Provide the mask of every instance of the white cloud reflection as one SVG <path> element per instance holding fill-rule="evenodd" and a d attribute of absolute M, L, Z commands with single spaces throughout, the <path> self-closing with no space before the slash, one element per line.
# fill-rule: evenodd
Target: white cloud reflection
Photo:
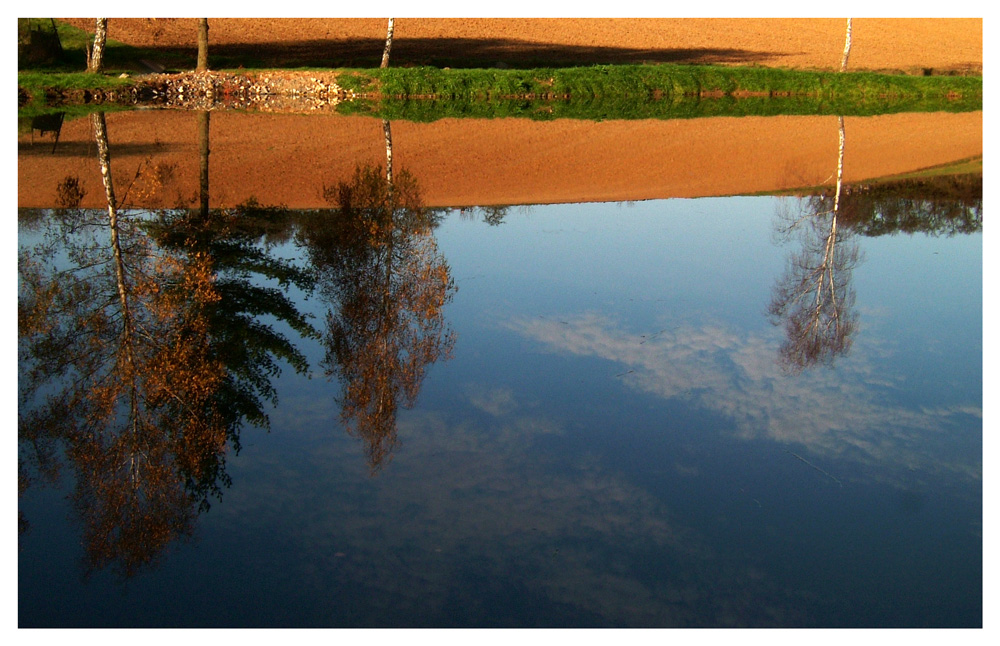
<path fill-rule="evenodd" d="M 466 391 L 470 402 L 474 407 L 495 417 L 504 416 L 514 411 L 517 407 L 512 390 L 508 388 L 498 388 L 492 389 L 476 388 L 469 386 Z"/>
<path fill-rule="evenodd" d="M 859 459 L 912 468 L 945 468 L 981 479 L 981 463 L 944 465 L 917 440 L 927 434 L 952 431 L 959 416 L 983 417 L 981 407 L 970 401 L 932 410 L 908 407 L 897 402 L 902 377 L 881 374 L 874 360 L 884 353 L 873 339 L 859 340 L 850 355 L 839 359 L 835 370 L 816 368 L 795 376 L 784 372 L 777 361 L 780 330 L 770 334 L 735 332 L 720 323 L 708 323 L 697 327 L 687 324 L 670 324 L 642 333 L 632 332 L 602 314 L 586 313 L 574 316 L 561 316 L 558 320 L 517 318 L 506 323 L 507 328 L 543 344 L 551 351 L 604 359 L 620 365 L 609 372 L 632 388 L 667 399 L 681 399 L 732 420 L 737 435 L 745 439 L 766 439 L 803 446 L 813 452 L 829 455 L 851 454 Z"/>

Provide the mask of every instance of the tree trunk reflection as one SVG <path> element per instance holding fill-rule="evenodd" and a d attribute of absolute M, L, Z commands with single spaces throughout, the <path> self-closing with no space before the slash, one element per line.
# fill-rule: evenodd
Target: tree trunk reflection
<path fill-rule="evenodd" d="M 849 352 L 857 320 L 853 310 L 855 295 L 851 282 L 851 273 L 859 259 L 859 248 L 851 235 L 837 228 L 843 182 L 845 131 L 843 117 L 838 117 L 839 140 L 836 187 L 831 208 L 826 208 L 828 198 L 807 201 L 805 213 L 787 224 L 783 231 L 786 236 L 798 232 L 802 242 L 802 250 L 791 257 L 785 274 L 776 286 L 768 311 L 775 326 L 784 324 L 786 339 L 779 350 L 782 364 L 795 373 L 818 363 L 831 364 L 835 358 Z"/>

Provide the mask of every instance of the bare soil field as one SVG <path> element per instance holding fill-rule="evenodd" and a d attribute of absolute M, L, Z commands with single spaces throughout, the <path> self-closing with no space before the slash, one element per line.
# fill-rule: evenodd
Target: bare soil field
<path fill-rule="evenodd" d="M 511 67 L 656 62 L 750 65 L 803 69 L 839 69 L 844 43 L 846 19 L 708 18 L 702 19 L 542 18 L 402 18 L 395 21 L 392 59 L 394 65 L 507 66 Z M 290 67 L 321 60 L 337 67 L 376 65 L 380 59 L 386 31 L 385 18 L 252 19 L 248 18 L 214 18 L 209 21 L 210 54 L 250 54 L 269 67 Z M 982 19 L 855 18 L 852 29 L 851 69 L 932 73 L 982 70 Z M 190 18 L 111 18 L 108 37 L 134 46 L 195 51 L 197 20 Z M 93 19 L 65 19 L 82 29 L 93 30 Z"/>

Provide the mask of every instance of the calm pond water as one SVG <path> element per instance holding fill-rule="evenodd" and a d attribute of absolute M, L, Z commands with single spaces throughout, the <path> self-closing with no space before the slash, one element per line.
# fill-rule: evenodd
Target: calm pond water
<path fill-rule="evenodd" d="M 22 210 L 19 219 L 19 482 L 18 618 L 20 627 L 451 627 L 982 626 L 982 178 L 848 187 L 835 205 L 833 192 L 799 197 L 730 197 L 497 207 L 427 208 L 420 202 L 420 177 L 362 163 L 354 176 L 327 188 L 328 208 L 290 210 L 252 204 L 224 209 L 129 210 L 126 179 L 115 178 L 120 211 L 80 208 L 79 184 L 60 182 L 58 208 Z"/>

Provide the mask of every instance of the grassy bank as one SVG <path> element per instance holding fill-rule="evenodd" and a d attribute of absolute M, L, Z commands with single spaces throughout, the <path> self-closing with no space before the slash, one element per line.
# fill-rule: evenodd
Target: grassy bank
<path fill-rule="evenodd" d="M 682 118 L 717 116 L 755 116 L 823 114 L 858 116 L 905 112 L 982 110 L 982 77 L 937 76 L 925 77 L 863 73 L 828 73 L 752 68 L 664 65 L 631 65 L 527 70 L 409 68 L 335 71 L 337 83 L 356 98 L 340 105 L 340 111 L 416 121 L 428 121 L 446 117 L 472 117 L 483 118 L 522 117 L 537 119 L 573 118 L 595 120 L 607 119 Z M 141 76 L 122 78 L 103 74 L 20 72 L 18 76 L 20 103 L 45 104 L 48 96 L 70 103 L 85 90 L 105 92 L 143 83 Z M 293 72 L 270 72 L 268 76 L 298 74 L 300 79 L 310 74 L 300 70 Z"/>
<path fill-rule="evenodd" d="M 878 98 L 945 98 L 949 96 L 982 97 L 982 77 L 889 75 L 864 72 L 835 73 L 786 70 L 769 68 L 679 65 L 605 65 L 582 67 L 523 70 L 509 69 L 442 69 L 427 67 L 343 71 L 337 78 L 341 86 L 357 93 L 396 98 L 435 98 L 439 100 L 477 100 L 519 97 L 618 97 L 638 99 L 686 96 L 806 96 L 840 100 L 869 101 Z"/>
<path fill-rule="evenodd" d="M 43 118 L 47 115 L 59 115 L 70 120 L 97 111 L 110 112 L 130 109 L 131 106 L 114 103 L 97 103 L 87 100 L 67 101 L 66 96 L 88 97 L 130 87 L 134 84 L 133 80 L 107 76 L 98 74 L 18 72 L 18 133 L 30 131 L 32 121 L 37 118 Z"/>
<path fill-rule="evenodd" d="M 91 74 L 79 72 L 58 72 L 18 71 L 18 89 L 31 97 L 43 98 L 49 94 L 60 94 L 82 90 L 97 91 L 103 91 L 128 87 L 136 83 L 135 79 L 101 74 Z"/>
<path fill-rule="evenodd" d="M 521 117 L 542 120 L 565 118 L 596 120 L 619 119 L 667 119 L 724 116 L 820 115 L 866 116 L 891 113 L 942 111 L 956 112 L 982 110 L 982 79 L 978 77 L 923 77 L 883 75 L 868 73 L 827 73 L 753 68 L 661 65 L 653 66 L 599 66 L 580 68 L 525 70 L 443 70 L 424 68 L 346 71 L 337 77 L 341 87 L 372 99 L 342 103 L 341 112 L 415 121 L 468 117 L 481 118 Z"/>
<path fill-rule="evenodd" d="M 568 98 L 578 105 L 595 99 L 607 104 L 615 100 L 644 101 L 650 98 L 676 100 L 680 97 L 789 98 L 872 105 L 887 101 L 916 103 L 957 99 L 969 103 L 982 98 L 982 76 L 912 76 L 896 74 L 813 72 L 762 67 L 661 64 L 625 64 L 527 69 L 411 67 L 335 70 L 341 87 L 358 94 L 398 100 L 431 99 L 450 102 L 496 102 L 513 99 Z M 105 51 L 105 75 L 90 75 L 72 72 L 84 69 L 90 34 L 65 23 L 48 19 L 19 19 L 19 87 L 32 97 L 68 90 L 102 90 L 115 86 L 122 71 L 132 75 L 147 70 L 147 59 L 170 71 L 191 70 L 195 61 L 190 55 L 171 49 L 141 49 L 108 39 Z M 304 69 L 260 69 L 257 61 L 210 50 L 212 69 L 256 73 L 302 73 Z M 31 35 L 56 39 L 56 44 L 39 48 Z"/>

